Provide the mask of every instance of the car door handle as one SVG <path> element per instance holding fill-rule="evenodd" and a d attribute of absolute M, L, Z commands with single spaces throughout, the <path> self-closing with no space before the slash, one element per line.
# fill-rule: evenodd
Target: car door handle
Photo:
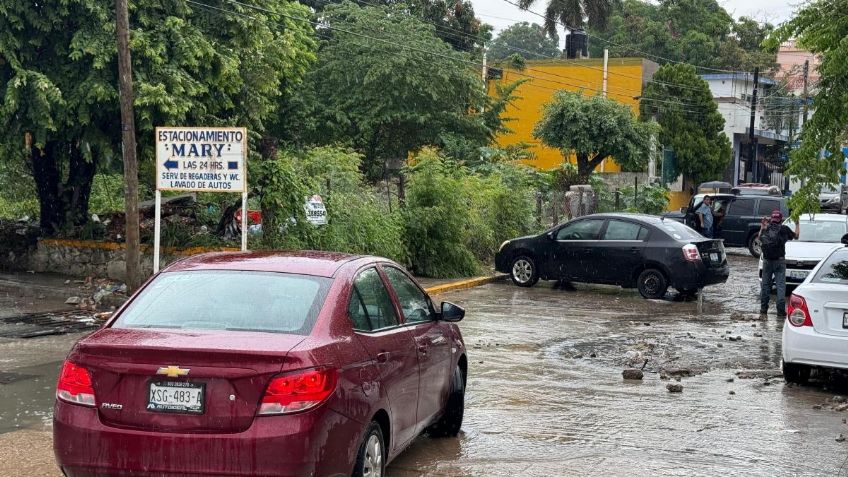
<path fill-rule="evenodd" d="M 636 254 L 634 253 L 639 253 L 639 248 L 633 247 L 631 249 L 630 247 L 630 252 Z"/>
<path fill-rule="evenodd" d="M 385 363 L 388 361 L 390 354 L 389 352 L 381 352 L 376 355 L 377 361 L 381 363 Z"/>

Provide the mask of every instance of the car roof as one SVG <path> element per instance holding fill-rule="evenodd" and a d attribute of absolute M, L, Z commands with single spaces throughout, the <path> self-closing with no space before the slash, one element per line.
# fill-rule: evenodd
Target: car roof
<path fill-rule="evenodd" d="M 819 221 L 840 222 L 844 222 L 848 221 L 848 215 L 835 214 L 825 213 L 821 213 L 817 214 L 802 214 L 800 217 L 801 220 L 806 221 Z"/>
<path fill-rule="evenodd" d="M 333 277 L 340 268 L 351 261 L 366 257 L 336 252 L 314 251 L 251 251 L 247 252 L 217 252 L 195 255 L 176 262 L 167 268 L 164 272 L 184 271 L 215 270 L 278 272 L 325 277 Z"/>

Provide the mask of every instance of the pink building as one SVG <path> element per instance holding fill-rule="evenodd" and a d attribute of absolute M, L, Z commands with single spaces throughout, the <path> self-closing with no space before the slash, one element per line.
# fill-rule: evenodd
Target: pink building
<path fill-rule="evenodd" d="M 788 83 L 787 88 L 789 92 L 801 95 L 803 91 L 803 70 L 805 61 L 809 61 L 808 82 L 808 87 L 811 92 L 817 83 L 819 78 L 818 69 L 819 59 L 812 53 L 797 47 L 794 39 L 781 44 L 776 58 L 779 68 L 774 77 L 779 80 L 785 77 Z"/>

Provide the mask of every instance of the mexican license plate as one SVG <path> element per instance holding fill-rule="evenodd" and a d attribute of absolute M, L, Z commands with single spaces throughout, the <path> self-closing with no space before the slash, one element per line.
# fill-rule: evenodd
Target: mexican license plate
<path fill-rule="evenodd" d="M 149 386 L 148 401 L 147 409 L 151 411 L 198 414 L 202 414 L 204 410 L 204 394 L 205 386 L 202 384 L 187 382 L 178 382 L 151 382 Z"/>
<path fill-rule="evenodd" d="M 789 271 L 789 276 L 791 279 L 802 280 L 806 278 L 809 272 L 807 271 Z"/>
<path fill-rule="evenodd" d="M 711 263 L 712 262 L 719 262 L 719 253 L 715 253 L 715 252 L 709 254 Z"/>

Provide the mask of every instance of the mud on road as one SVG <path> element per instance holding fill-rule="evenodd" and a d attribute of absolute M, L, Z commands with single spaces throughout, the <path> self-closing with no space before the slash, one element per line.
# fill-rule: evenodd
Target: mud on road
<path fill-rule="evenodd" d="M 848 435 L 848 411 L 835 411 L 834 394 L 848 394 L 841 377 L 803 387 L 787 386 L 779 376 L 781 322 L 773 312 L 764 320 L 758 315 L 756 261 L 743 253 L 730 256 L 732 270 L 729 282 L 706 290 L 703 313 L 698 315 L 696 302 L 679 300 L 671 291 L 665 300 L 647 301 L 634 290 L 576 284 L 576 291 L 557 289 L 550 281 L 525 290 L 504 282 L 437 296 L 467 307 L 467 316 L 460 324 L 467 344 L 470 369 L 465 420 L 459 439 L 432 439 L 422 436 L 387 469 L 390 477 L 437 476 L 692 475 L 840 475 L 848 475 L 848 442 L 836 442 L 841 432 Z M 0 342 L 6 369 L 36 377 L 0 386 L 0 421 L 14 417 L 15 422 L 0 431 L 0 475 L 58 475 L 50 450 L 49 425 L 53 385 L 61 357 L 79 335 Z M 643 367 L 643 380 L 622 380 L 623 369 Z M 666 385 L 682 384 L 682 393 L 669 393 Z M 31 359 L 37 342 L 43 356 L 40 361 Z"/>
<path fill-rule="evenodd" d="M 465 306 L 469 313 L 461 325 L 466 340 L 470 366 L 464 431 L 458 440 L 433 440 L 423 437 L 393 463 L 388 475 L 505 476 L 619 475 L 837 475 L 848 456 L 848 442 L 836 442 L 841 432 L 848 435 L 847 412 L 834 411 L 830 402 L 836 391 L 845 392 L 839 380 L 802 387 L 787 386 L 780 376 L 781 333 L 783 321 L 777 319 L 774 310 L 763 320 L 759 315 L 756 260 L 740 253 L 731 256 L 732 274 L 727 284 L 706 289 L 703 314 L 698 315 L 696 302 L 679 301 L 671 291 L 665 300 L 645 301 L 634 291 L 610 287 L 577 285 L 574 291 L 557 289 L 549 281 L 527 290 L 505 282 L 438 297 Z M 642 381 L 622 380 L 623 369 L 645 367 Z M 666 389 L 668 383 L 682 384 L 683 392 L 674 395 Z"/>

